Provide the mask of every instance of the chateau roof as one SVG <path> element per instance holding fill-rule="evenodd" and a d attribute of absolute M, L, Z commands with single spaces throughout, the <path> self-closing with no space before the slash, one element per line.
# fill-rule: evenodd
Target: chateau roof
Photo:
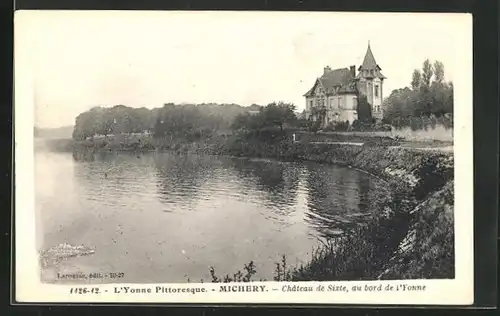
<path fill-rule="evenodd" d="M 376 77 L 383 79 L 387 78 L 380 72 L 381 70 L 380 66 L 377 64 L 371 49 L 370 44 L 368 44 L 367 52 L 366 52 L 362 65 L 357 69 L 361 72 L 359 72 L 356 78 L 358 79 L 361 77 L 373 78 Z M 369 70 L 368 74 L 363 73 L 363 70 Z"/>
<path fill-rule="evenodd" d="M 312 87 L 312 88 L 307 91 L 303 96 L 307 97 L 312 96 L 315 86 L 316 88 L 317 80 L 318 80 L 317 78 L 315 83 Z"/>
<path fill-rule="evenodd" d="M 348 85 L 354 78 L 348 68 L 340 68 L 325 72 L 323 76 L 319 79 L 325 89 L 325 93 L 331 93 L 335 92 L 336 88 L 339 87 Z"/>
<path fill-rule="evenodd" d="M 313 86 L 304 96 L 311 96 L 318 83 L 321 84 L 324 89 L 326 94 L 333 94 L 338 92 L 349 93 L 353 93 L 355 92 L 351 84 L 354 78 L 351 72 L 348 68 L 340 68 L 331 70 L 326 68 L 323 75 L 319 78 L 318 78 Z"/>
<path fill-rule="evenodd" d="M 366 52 L 361 68 L 366 69 L 374 69 L 378 67 L 377 63 L 376 63 L 375 59 L 371 50 L 370 44 L 368 44 L 367 52 Z"/>

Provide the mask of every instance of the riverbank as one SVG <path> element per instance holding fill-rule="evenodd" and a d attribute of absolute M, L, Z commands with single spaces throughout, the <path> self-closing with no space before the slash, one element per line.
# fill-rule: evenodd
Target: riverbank
<path fill-rule="evenodd" d="M 310 261 L 298 267 L 289 267 L 286 263 L 286 255 L 277 263 L 274 281 L 302 281 L 400 279 L 417 279 L 454 278 L 454 161 L 452 152 L 414 150 L 395 146 L 366 144 L 359 146 L 340 144 L 297 143 L 282 141 L 271 143 L 239 141 L 229 147 L 229 152 L 235 155 L 269 157 L 286 160 L 301 160 L 337 164 L 359 169 L 385 180 L 391 188 L 392 196 L 372 204 L 374 208 L 371 212 L 377 215 L 366 225 L 358 227 L 338 237 L 326 240 L 323 245 L 314 251 Z M 212 272 L 214 282 L 230 282 L 236 278 L 227 275 L 218 278 L 213 267 Z"/>
<path fill-rule="evenodd" d="M 152 139 L 120 142 L 107 140 L 95 141 L 84 141 L 74 144 L 74 150 L 81 153 L 114 150 L 136 151 L 153 150 L 169 150 L 180 154 L 189 153 L 270 158 L 293 161 L 299 160 L 341 165 L 362 170 L 386 181 L 393 194 L 372 203 L 372 220 L 366 225 L 354 228 L 338 237 L 325 240 L 323 245 L 314 251 L 310 261 L 298 267 L 289 267 L 286 263 L 286 254 L 276 268 L 275 281 L 336 280 L 412 279 L 423 278 L 454 278 L 454 260 L 453 177 L 454 161 L 452 152 L 427 151 L 401 146 L 398 141 L 388 138 L 373 138 L 359 146 L 355 145 L 293 141 L 290 135 L 257 135 L 241 134 L 212 138 L 197 142 L 186 143 L 170 139 Z M 216 277 L 217 266 L 212 268 L 213 282 L 230 282 L 236 280 L 238 273 Z"/>

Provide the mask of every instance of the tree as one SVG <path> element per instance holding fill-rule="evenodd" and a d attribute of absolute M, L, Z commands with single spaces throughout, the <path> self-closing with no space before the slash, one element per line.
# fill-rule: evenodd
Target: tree
<path fill-rule="evenodd" d="M 441 61 L 437 61 L 437 59 L 434 63 L 434 69 L 433 67 L 435 82 L 440 83 L 442 83 L 444 80 L 444 65 Z"/>
<path fill-rule="evenodd" d="M 243 114 L 240 114 L 236 116 L 232 124 L 232 129 L 237 130 L 251 130 L 252 128 L 252 124 L 251 122 L 253 118 L 253 116 L 247 113 Z"/>
<path fill-rule="evenodd" d="M 392 91 L 388 98 L 385 99 L 384 104 L 385 109 L 384 114 L 384 121 L 388 122 L 397 127 L 402 126 L 409 124 L 409 117 L 413 116 L 414 108 L 414 97 L 418 92 L 412 90 L 408 88 L 398 89 Z"/>
<path fill-rule="evenodd" d="M 429 59 L 426 59 L 423 64 L 422 71 L 422 80 L 421 87 L 425 89 L 430 87 L 431 80 L 433 76 L 433 68 L 431 63 Z"/>
<path fill-rule="evenodd" d="M 361 122 L 371 122 L 372 118 L 372 115 L 371 106 L 368 102 L 367 98 L 365 95 L 359 94 L 357 100 L 357 106 L 358 120 Z"/>
<path fill-rule="evenodd" d="M 264 128 L 273 127 L 279 127 L 282 132 L 286 124 L 287 125 L 295 125 L 297 118 L 295 112 L 295 106 L 292 104 L 281 102 L 273 102 L 264 107 L 261 107 L 258 114 L 251 114 L 247 113 L 236 116 L 232 125 L 233 130 L 259 131 Z"/>
<path fill-rule="evenodd" d="M 295 106 L 292 104 L 281 102 L 277 103 L 273 102 L 264 107 L 259 114 L 263 116 L 264 126 L 275 126 L 279 127 L 282 132 L 285 124 L 292 124 L 296 119 L 295 110 Z"/>
<path fill-rule="evenodd" d="M 384 105 L 386 109 L 384 113 L 384 121 L 389 123 L 397 127 L 406 126 L 410 126 L 414 129 L 425 128 L 428 124 L 433 125 L 436 123 L 436 118 L 442 118 L 441 122 L 445 124 L 453 122 L 446 117 L 453 112 L 453 83 L 444 81 L 444 66 L 442 62 L 436 60 L 433 65 L 429 60 L 423 62 L 422 72 L 415 70 L 412 76 L 412 89 L 408 88 L 393 90 L 390 96 L 384 100 Z"/>
<path fill-rule="evenodd" d="M 421 72 L 417 69 L 416 68 L 413 72 L 412 77 L 411 86 L 414 91 L 418 91 L 420 88 L 422 77 Z"/>

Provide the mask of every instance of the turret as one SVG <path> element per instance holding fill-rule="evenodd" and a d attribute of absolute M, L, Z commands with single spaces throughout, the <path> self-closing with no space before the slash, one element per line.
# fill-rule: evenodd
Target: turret
<path fill-rule="evenodd" d="M 382 119 L 383 115 L 383 111 L 382 107 L 383 101 L 383 82 L 386 77 L 381 72 L 381 68 L 376 62 L 369 43 L 362 65 L 358 69 L 358 73 L 356 77 L 358 84 L 358 89 L 362 94 L 366 95 L 368 103 L 372 106 L 372 116 L 378 119 Z"/>

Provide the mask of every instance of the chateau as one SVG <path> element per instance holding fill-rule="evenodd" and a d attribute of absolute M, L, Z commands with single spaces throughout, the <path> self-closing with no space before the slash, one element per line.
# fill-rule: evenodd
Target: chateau
<path fill-rule="evenodd" d="M 321 126 L 326 127 L 332 123 L 349 121 L 350 124 L 358 118 L 357 109 L 358 96 L 362 95 L 366 96 L 368 102 L 371 107 L 372 115 L 375 119 L 382 119 L 383 115 L 383 111 L 382 107 L 383 101 L 383 82 L 386 77 L 381 73 L 381 69 L 376 62 L 369 43 L 362 65 L 356 70 L 356 66 L 351 66 L 347 68 L 331 69 L 329 66 L 325 66 L 323 75 L 317 79 L 312 87 L 304 96 L 306 100 L 306 117 L 314 121 L 321 120 Z"/>

